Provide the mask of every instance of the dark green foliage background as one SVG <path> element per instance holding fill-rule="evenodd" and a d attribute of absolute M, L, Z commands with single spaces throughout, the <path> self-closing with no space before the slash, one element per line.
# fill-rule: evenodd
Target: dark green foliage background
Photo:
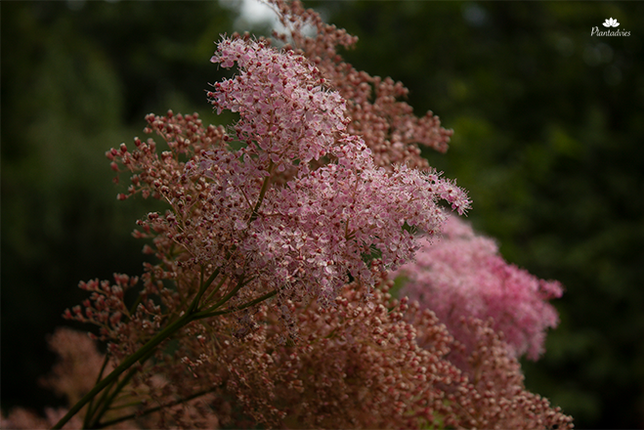
<path fill-rule="evenodd" d="M 469 216 L 479 230 L 498 239 L 504 257 L 541 277 L 562 280 L 567 294 L 555 303 L 561 314 L 561 326 L 549 335 L 546 356 L 537 363 L 524 362 L 528 387 L 544 395 L 573 415 L 580 428 L 644 428 L 644 118 L 644 2 L 365 2 L 311 2 L 328 20 L 361 37 L 356 49 L 344 54 L 358 69 L 402 81 L 411 90 L 409 101 L 420 115 L 430 108 L 440 116 L 445 126 L 456 130 L 448 154 L 426 153 L 434 165 L 468 189 L 475 204 Z M 151 111 L 199 111 L 206 122 L 220 122 L 206 104 L 204 90 L 221 75 L 209 61 L 220 32 L 232 32 L 233 11 L 214 2 L 69 2 L 2 2 L 2 408 L 24 405 L 37 409 L 61 402 L 37 387 L 37 378 L 49 371 L 53 358 L 46 348 L 45 336 L 64 323 L 59 314 L 85 297 L 75 286 L 80 279 L 109 278 L 112 272 L 141 273 L 141 244 L 129 236 L 136 220 L 153 207 L 140 199 L 118 203 L 105 151 L 142 133 L 144 115 Z M 616 18 L 631 37 L 591 37 L 589 31 L 609 17 Z"/>

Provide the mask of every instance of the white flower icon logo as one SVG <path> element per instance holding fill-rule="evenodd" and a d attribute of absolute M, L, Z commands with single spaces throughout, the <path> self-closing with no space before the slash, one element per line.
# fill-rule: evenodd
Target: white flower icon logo
<path fill-rule="evenodd" d="M 618 21 L 615 19 L 611 17 L 611 18 L 605 20 L 605 21 L 603 24 L 603 26 L 608 27 L 616 27 L 620 25 Z"/>

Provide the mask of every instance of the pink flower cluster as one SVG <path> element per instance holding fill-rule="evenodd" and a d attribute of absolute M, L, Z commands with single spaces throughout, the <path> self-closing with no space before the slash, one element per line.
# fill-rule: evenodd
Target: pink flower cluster
<path fill-rule="evenodd" d="M 415 238 L 404 227 L 411 226 L 431 234 L 440 229 L 445 216 L 439 205 L 440 199 L 445 201 L 461 214 L 470 206 L 465 192 L 433 171 L 423 173 L 400 165 L 389 171 L 375 166 L 371 152 L 362 139 L 344 132 L 348 120 L 344 115 L 344 102 L 338 93 L 324 88 L 319 71 L 304 58 L 289 51 L 278 51 L 260 41 L 239 38 L 221 40 L 213 60 L 225 67 L 239 66 L 240 73 L 217 85 L 209 95 L 217 110 L 228 109 L 240 114 L 233 137 L 223 136 L 223 142 L 235 139 L 246 145 L 236 151 L 224 144 L 215 144 L 195 154 L 185 165 L 180 194 L 168 195 L 177 186 L 157 177 L 150 183 L 139 182 L 139 186 L 154 188 L 153 194 L 165 196 L 176 208 L 173 214 L 164 216 L 156 214 L 148 221 L 154 231 L 162 231 L 189 252 L 194 262 L 212 264 L 233 278 L 243 271 L 245 277 L 253 279 L 251 289 L 258 291 L 281 289 L 288 298 L 319 297 L 329 302 L 348 280 L 348 274 L 368 284 L 374 283 L 364 259 L 374 252 L 381 256 L 383 267 L 396 267 L 411 257 L 416 248 Z M 173 119 L 149 118 L 151 128 L 167 138 Z M 147 167 L 132 161 L 143 158 L 134 154 L 117 152 L 116 156 L 131 170 L 143 170 Z M 298 172 L 282 185 L 275 182 L 280 173 L 293 168 Z M 187 203 L 186 191 L 190 181 L 198 192 Z"/>
<path fill-rule="evenodd" d="M 517 357 L 527 353 L 529 358 L 536 360 L 544 350 L 543 345 L 547 329 L 556 327 L 558 320 L 557 312 L 547 301 L 562 296 L 562 286 L 556 281 L 544 281 L 513 265 L 507 263 L 499 254 L 498 245 L 491 239 L 475 234 L 470 225 L 455 217 L 450 217 L 445 225 L 443 238 L 434 244 L 426 241 L 416 256 L 416 260 L 402 267 L 396 274 L 405 278 L 405 284 L 400 293 L 420 302 L 423 307 L 433 310 L 459 341 L 471 349 L 472 338 L 461 330 L 460 318 L 472 316 L 484 320 L 492 317 L 494 329 L 503 335 L 513 355 Z"/>
<path fill-rule="evenodd" d="M 347 127 L 347 132 L 356 135 L 360 135 L 372 152 L 376 165 L 388 169 L 397 164 L 405 164 L 410 167 L 425 170 L 431 170 L 427 160 L 421 156 L 420 145 L 445 153 L 453 131 L 442 128 L 439 117 L 428 111 L 423 117 L 416 117 L 411 106 L 402 100 L 409 92 L 401 82 L 396 82 L 391 79 L 372 76 L 364 71 L 358 71 L 350 63 L 344 62 L 336 47 L 350 48 L 357 42 L 358 38 L 335 26 L 325 23 L 317 13 L 311 9 L 305 9 L 300 1 L 291 2 L 275 0 L 270 2 L 275 8 L 287 34 L 275 34 L 276 37 L 291 46 L 303 55 L 320 70 L 320 74 L 327 80 L 328 84 L 340 94 L 346 102 L 347 114 L 351 119 Z"/>
<path fill-rule="evenodd" d="M 270 48 L 267 42 L 247 39 L 224 39 L 219 42 L 217 51 L 211 60 L 228 69 L 236 64 L 240 71 L 239 75 L 214 85 L 216 91 L 208 93 L 213 105 L 220 114 L 224 109 L 239 113 L 240 118 L 235 127 L 238 140 L 247 144 L 250 152 L 262 155 L 254 163 L 265 166 L 269 159 L 278 171 L 283 171 L 297 160 L 299 169 L 307 169 L 309 161 L 319 159 L 330 151 L 339 133 L 346 129 L 345 102 L 337 92 L 323 88 L 324 78 L 320 78 L 320 72 L 303 57 L 296 55 L 291 51 L 281 52 Z M 254 161 L 246 160 L 248 164 Z"/>

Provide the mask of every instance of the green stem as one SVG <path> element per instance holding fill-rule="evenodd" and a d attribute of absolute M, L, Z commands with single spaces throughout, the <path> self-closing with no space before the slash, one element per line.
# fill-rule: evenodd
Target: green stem
<path fill-rule="evenodd" d="M 263 295 L 253 300 L 248 302 L 245 304 L 235 308 L 232 310 L 242 310 L 249 307 L 253 306 L 276 295 L 281 289 L 280 287 L 279 289 L 275 289 L 270 292 Z"/>
<path fill-rule="evenodd" d="M 204 284 L 203 279 L 203 268 L 202 271 L 202 279 L 200 287 L 195 298 L 191 304 L 189 308 L 187 313 L 193 313 L 196 309 L 202 296 L 210 285 L 211 285 L 214 280 L 220 273 L 221 267 L 216 269 L 206 281 Z"/>
<path fill-rule="evenodd" d="M 87 412 L 83 424 L 83 428 L 89 428 L 89 421 L 94 412 L 93 409 L 93 403 L 94 399 L 91 399 L 90 403 L 89 401 Z M 109 354 L 106 354 L 101 368 L 97 377 L 96 384 L 100 381 L 102 377 L 108 362 L 109 362 Z"/>
<path fill-rule="evenodd" d="M 91 405 L 94 399 L 91 401 L 85 416 L 84 423 L 84 428 L 92 428 L 92 418 L 96 415 L 97 411 L 101 410 L 105 402 L 117 381 L 116 378 L 103 392 L 97 403 L 95 409 Z M 101 412 L 99 416 L 103 413 Z M 101 381 L 99 380 L 97 383 Z"/>
<path fill-rule="evenodd" d="M 213 316 L 222 315 L 245 309 L 255 305 L 274 296 L 278 293 L 280 289 L 275 289 L 270 292 L 265 294 L 242 305 L 238 307 L 230 308 L 220 311 L 213 311 L 212 308 L 195 314 L 195 319 L 200 319 L 207 318 Z"/>
<path fill-rule="evenodd" d="M 196 319 L 200 319 L 206 316 L 198 316 L 210 313 L 214 311 L 222 306 L 236 294 L 242 287 L 246 285 L 254 279 L 253 277 L 244 282 L 243 276 L 242 276 L 235 287 L 228 293 L 218 302 L 212 306 L 205 310 L 195 313 Z"/>
<path fill-rule="evenodd" d="M 97 412 L 90 422 L 89 428 L 95 428 L 96 424 L 99 422 L 102 417 L 111 407 L 111 405 L 117 396 L 129 382 L 134 375 L 138 370 L 135 366 L 128 373 L 117 385 L 114 391 L 105 399 L 101 401 L 102 405 L 98 413 Z M 154 350 L 150 350 L 147 355 L 141 358 L 140 363 L 147 361 L 153 354 Z M 107 393 L 110 391 L 109 389 L 105 392 Z"/>
<path fill-rule="evenodd" d="M 208 303 L 212 298 L 219 290 L 224 283 L 228 280 L 228 276 L 224 276 L 222 279 L 215 287 L 204 301 L 204 304 Z"/>
<path fill-rule="evenodd" d="M 140 413 L 135 413 L 107 421 L 103 423 L 98 423 L 92 428 L 98 429 L 106 427 L 125 421 L 138 417 L 147 415 L 155 412 L 167 407 L 171 407 L 194 399 L 214 391 L 220 387 L 217 387 L 195 393 L 187 397 L 152 408 L 146 410 Z"/>
<path fill-rule="evenodd" d="M 60 429 L 84 406 L 96 396 L 101 391 L 109 385 L 114 383 L 122 373 L 128 369 L 138 361 L 142 360 L 161 343 L 177 331 L 195 319 L 195 314 L 191 313 L 186 313 L 168 326 L 160 332 L 133 354 L 129 356 L 104 379 L 98 383 L 69 410 L 67 414 L 54 425 L 51 429 Z"/>
<path fill-rule="evenodd" d="M 274 164 L 272 160 L 270 160 L 268 168 L 268 175 L 265 179 L 262 185 L 258 199 L 254 208 L 248 221 L 248 226 L 258 217 L 259 213 L 259 209 L 263 201 L 265 195 L 269 187 L 273 169 L 274 169 Z"/>

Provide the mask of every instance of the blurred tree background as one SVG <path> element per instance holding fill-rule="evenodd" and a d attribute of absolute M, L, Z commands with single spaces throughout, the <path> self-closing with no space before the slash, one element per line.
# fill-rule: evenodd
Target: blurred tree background
<path fill-rule="evenodd" d="M 426 153 L 432 164 L 469 190 L 475 205 L 469 216 L 478 230 L 498 239 L 504 257 L 543 278 L 559 279 L 567 289 L 564 297 L 554 303 L 562 315 L 560 327 L 550 333 L 544 358 L 536 363 L 524 362 L 527 387 L 551 399 L 574 417 L 578 428 L 644 428 L 644 130 L 644 2 L 515 2 L 325 1 L 305 3 L 321 11 L 327 20 L 361 37 L 356 49 L 343 53 L 358 69 L 402 81 L 411 91 L 409 101 L 420 115 L 431 108 L 455 134 L 448 154 Z M 129 236 L 135 221 L 153 207 L 140 199 L 118 202 L 104 151 L 141 134 L 147 112 L 200 112 L 205 122 L 228 122 L 215 117 L 206 102 L 204 91 L 222 75 L 209 60 L 219 33 L 233 31 L 237 2 L 219 2 L 79 1 L 61 2 L 2 2 L 2 408 L 23 405 L 38 409 L 61 402 L 37 387 L 37 379 L 48 371 L 54 359 L 46 347 L 46 335 L 64 323 L 59 314 L 84 298 L 77 281 L 94 278 L 109 279 L 112 272 L 141 273 L 141 244 Z M 631 37 L 590 37 L 591 29 L 612 16 Z"/>

